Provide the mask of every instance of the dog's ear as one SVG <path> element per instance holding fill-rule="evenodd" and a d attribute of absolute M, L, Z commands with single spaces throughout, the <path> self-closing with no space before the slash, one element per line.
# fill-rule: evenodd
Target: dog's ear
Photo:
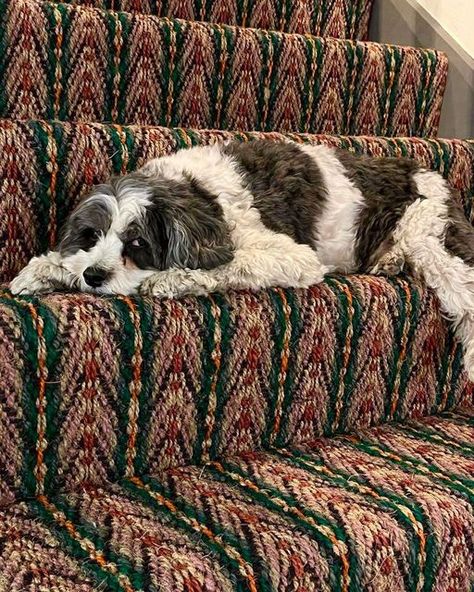
<path fill-rule="evenodd" d="M 193 269 L 211 269 L 229 262 L 233 259 L 233 252 L 228 232 L 223 222 L 212 218 L 202 211 L 192 213 L 180 211 L 170 224 L 168 235 L 168 245 L 167 262 L 168 266 L 175 266 Z"/>
<path fill-rule="evenodd" d="M 111 215 L 104 198 L 108 195 L 112 195 L 110 186 L 104 184 L 95 187 L 81 198 L 62 226 L 59 235 L 56 247 L 63 255 L 72 254 L 79 249 L 86 250 L 94 245 L 98 236 L 101 232 L 105 233 L 109 228 L 111 221 Z"/>
<path fill-rule="evenodd" d="M 208 194 L 194 179 L 190 178 L 184 183 L 177 183 L 165 200 L 160 199 L 159 203 L 155 203 L 155 224 L 161 224 L 166 237 L 166 246 L 165 267 L 176 267 L 194 269 L 211 269 L 230 262 L 233 258 L 233 248 L 228 227 L 224 219 L 222 209 L 213 196 Z"/>

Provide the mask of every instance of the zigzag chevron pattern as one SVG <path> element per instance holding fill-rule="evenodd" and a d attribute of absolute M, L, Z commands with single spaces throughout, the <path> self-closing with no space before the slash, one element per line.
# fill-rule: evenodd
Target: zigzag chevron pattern
<path fill-rule="evenodd" d="M 134 171 L 149 159 L 192 146 L 226 140 L 251 141 L 258 138 L 329 145 L 373 156 L 406 156 L 440 172 L 456 190 L 467 217 L 474 222 L 474 141 L 420 139 L 436 137 L 447 70 L 447 58 L 437 51 L 364 43 L 372 0 L 0 0 L 0 417 L 0 592 L 474 592 L 474 388 L 462 368 L 462 353 L 432 292 L 408 277 L 332 276 L 308 290 L 273 289 L 177 300 L 67 293 L 14 298 L 5 285 L 33 255 L 55 246 L 62 224 L 80 196 L 111 175 Z"/>
<path fill-rule="evenodd" d="M 0 75 L 6 82 L 0 89 L 0 116 L 14 118 L 38 118 L 224 129 L 379 135 L 436 136 L 447 68 L 446 56 L 436 51 L 381 45 L 184 21 L 29 0 L 0 1 L 0 35 L 4 50 L 0 58 Z M 25 46 L 30 57 L 25 61 Z"/>
<path fill-rule="evenodd" d="M 72 0 L 71 4 L 81 5 L 104 9 L 134 13 L 153 14 L 162 17 L 175 18 L 286 32 L 347 39 L 366 39 L 373 0 L 314 0 L 310 2 L 306 0 L 296 0 L 289 3 L 284 0 L 213 0 L 205 2 L 197 0 Z"/>
<path fill-rule="evenodd" d="M 474 141 L 434 140 L 301 135 L 296 134 L 220 132 L 133 126 L 116 126 L 36 121 L 24 122 L 0 121 L 0 173 L 3 179 L 3 185 L 0 191 L 0 282 L 9 282 L 31 257 L 54 246 L 60 227 L 76 202 L 93 184 L 103 182 L 112 174 L 121 174 L 136 169 L 150 159 L 193 145 L 209 143 L 233 138 L 244 142 L 257 138 L 269 138 L 279 142 L 289 138 L 297 142 L 323 143 L 375 156 L 406 156 L 416 159 L 425 166 L 441 171 L 453 187 L 459 190 L 466 214 L 472 220 L 472 198 L 474 194 Z"/>
<path fill-rule="evenodd" d="M 474 403 L 474 390 L 462 370 L 462 352 L 448 329 L 433 293 L 402 277 L 391 281 L 369 276 L 331 277 L 323 284 L 307 290 L 270 290 L 257 293 L 240 292 L 181 300 L 117 297 L 104 299 L 85 294 L 53 294 L 39 298 L 13 297 L 6 291 L 0 293 L 0 327 L 2 362 L 0 377 L 0 450 L 0 504 L 91 484 L 102 486 L 121 478 L 152 473 L 264 448 L 293 446 L 316 438 L 385 422 L 421 416 Z"/>
<path fill-rule="evenodd" d="M 88 486 L 77 492 L 23 502 L 0 510 L 0 559 L 3 591 L 24 592 L 32 580 L 38 590 L 91 592 L 100 589 L 119 591 L 207 592 L 316 590 L 321 591 L 362 592 L 436 590 L 471 592 L 474 581 L 473 531 L 474 417 L 472 408 L 461 413 L 358 432 L 342 437 L 316 440 L 309 445 L 233 457 L 201 467 L 188 467 L 166 471 L 158 480 L 151 477 L 135 477 L 106 488 Z"/>

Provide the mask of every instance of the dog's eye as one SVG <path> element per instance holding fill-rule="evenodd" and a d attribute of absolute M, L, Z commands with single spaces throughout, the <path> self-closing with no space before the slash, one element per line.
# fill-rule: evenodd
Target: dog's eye
<path fill-rule="evenodd" d="M 130 245 L 135 248 L 143 248 L 147 246 L 147 242 L 141 237 L 138 237 L 130 241 Z"/>
<path fill-rule="evenodd" d="M 91 227 L 87 227 L 82 230 L 81 234 L 83 238 L 87 241 L 91 241 L 97 239 L 98 237 L 98 231 L 95 229 Z"/>

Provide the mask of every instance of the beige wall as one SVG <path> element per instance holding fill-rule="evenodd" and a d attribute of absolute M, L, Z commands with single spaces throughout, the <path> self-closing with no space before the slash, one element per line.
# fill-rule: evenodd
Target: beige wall
<path fill-rule="evenodd" d="M 452 37 L 464 50 L 474 58 L 474 0 L 416 0 Z"/>
<path fill-rule="evenodd" d="M 444 98 L 439 136 L 449 138 L 474 138 L 474 58 L 463 48 L 445 28 L 431 14 L 432 9 L 441 4 L 445 7 L 465 4 L 469 5 L 467 11 L 462 11 L 466 19 L 456 16 L 457 23 L 464 19 L 467 24 L 474 10 L 474 0 L 375 0 L 373 16 L 371 20 L 370 39 L 376 41 L 410 46 L 435 48 L 445 52 L 449 60 L 448 82 Z M 471 31 L 470 43 L 474 40 L 474 25 L 469 24 Z M 426 10 L 422 4 L 430 5 L 430 11 Z M 441 12 L 446 16 L 448 10 L 444 8 Z"/>

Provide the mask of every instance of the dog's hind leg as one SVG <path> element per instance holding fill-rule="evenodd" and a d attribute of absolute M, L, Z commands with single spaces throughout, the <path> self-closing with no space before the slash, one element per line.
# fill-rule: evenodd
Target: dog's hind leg
<path fill-rule="evenodd" d="M 394 234 L 395 244 L 403 253 L 416 274 L 421 276 L 429 287 L 435 291 L 445 312 L 455 325 L 456 333 L 464 348 L 464 363 L 470 380 L 474 380 L 474 230 L 464 218 L 461 212 L 457 211 L 452 199 L 451 191 L 442 177 L 435 173 L 422 171 L 416 174 L 414 178 L 422 197 L 409 206 L 402 217 Z M 453 242 L 453 237 L 457 237 L 458 243 Z"/>

